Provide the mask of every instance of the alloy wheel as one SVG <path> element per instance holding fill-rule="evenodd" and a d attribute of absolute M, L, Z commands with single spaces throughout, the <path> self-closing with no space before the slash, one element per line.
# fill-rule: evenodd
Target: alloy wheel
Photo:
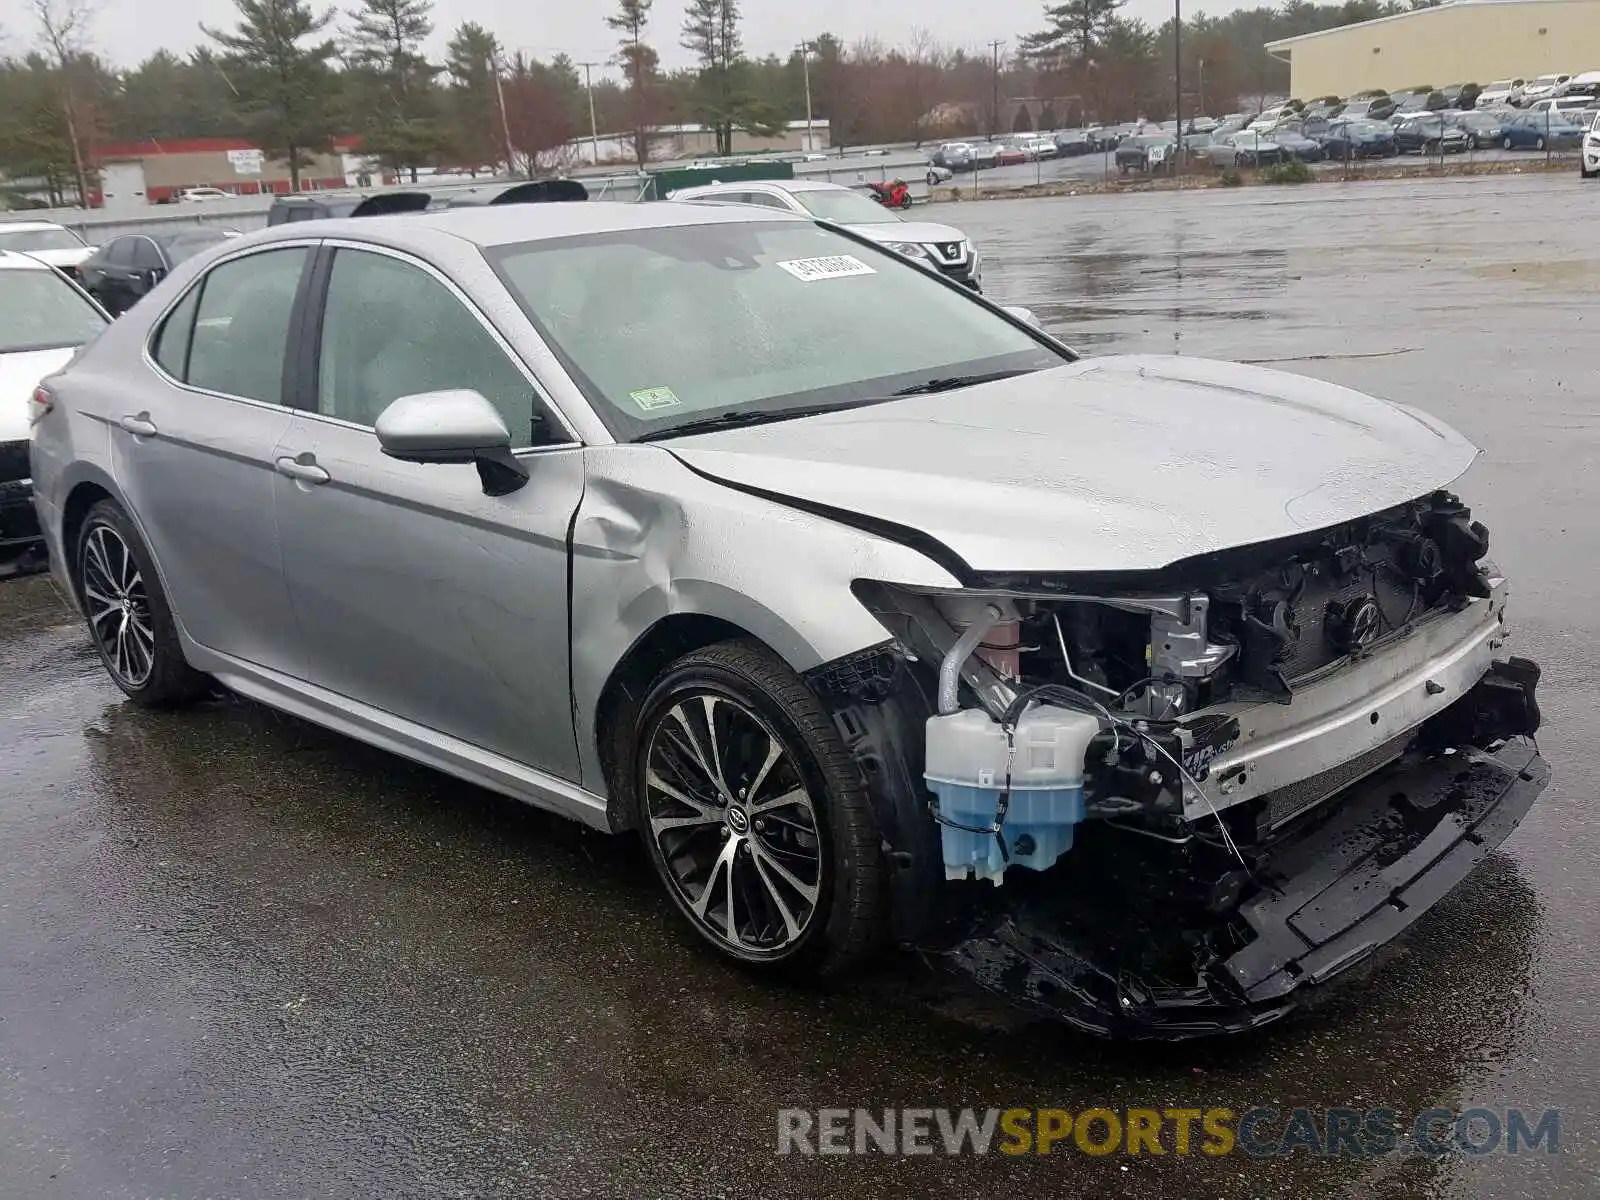
<path fill-rule="evenodd" d="M 794 754 L 763 719 L 737 700 L 711 689 L 693 688 L 679 693 L 659 711 L 644 743 L 643 815 L 666 875 L 682 906 L 714 941 L 744 958 L 778 958 L 794 948 L 810 927 L 823 893 L 825 864 L 817 808 L 804 783 Z"/>
<path fill-rule="evenodd" d="M 150 679 L 155 663 L 155 635 L 145 581 L 125 541 L 110 525 L 96 524 L 84 540 L 82 570 L 82 592 L 90 629 L 110 670 L 126 688 L 139 689 Z"/>

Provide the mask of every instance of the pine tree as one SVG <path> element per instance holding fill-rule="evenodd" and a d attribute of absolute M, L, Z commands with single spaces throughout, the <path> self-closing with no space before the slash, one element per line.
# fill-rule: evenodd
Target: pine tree
<path fill-rule="evenodd" d="M 1045 6 L 1046 29 L 1022 38 L 1022 54 L 1043 65 L 1058 67 L 1069 63 L 1080 65 L 1090 62 L 1126 0 L 1066 0 L 1061 4 Z"/>
<path fill-rule="evenodd" d="M 445 64 L 451 85 L 448 99 L 451 147 L 461 164 L 473 168 L 498 161 L 508 155 L 496 92 L 496 76 L 501 50 L 497 37 L 479 23 L 468 21 L 458 25 L 447 46 Z"/>
<path fill-rule="evenodd" d="M 231 32 L 200 27 L 226 54 L 225 62 L 241 99 L 241 112 L 246 128 L 266 154 L 289 165 L 292 189 L 299 191 L 301 174 L 313 154 L 331 149 L 333 103 L 337 84 L 329 64 L 337 52 L 334 40 L 310 41 L 330 26 L 334 13 L 315 14 L 307 0 L 233 0 L 240 16 L 237 28 Z"/>
<path fill-rule="evenodd" d="M 431 0 L 362 0 L 361 6 L 350 13 L 354 23 L 348 34 L 350 47 L 346 56 L 352 78 L 352 98 L 361 117 L 364 151 L 377 157 L 386 168 L 397 172 L 409 167 L 414 181 L 417 166 L 437 159 L 444 145 L 445 135 L 439 120 L 433 81 L 442 69 L 430 63 L 422 53 L 422 44 L 432 34 Z"/>
<path fill-rule="evenodd" d="M 606 18 L 606 25 L 621 34 L 617 59 L 628 82 L 630 125 L 636 160 L 642 166 L 649 158 L 650 126 L 656 73 L 660 57 L 644 40 L 653 0 L 619 0 L 617 12 Z"/>
<path fill-rule="evenodd" d="M 689 0 L 682 32 L 681 46 L 695 54 L 700 68 L 691 106 L 697 119 L 713 131 L 718 155 L 732 154 L 732 133 L 737 129 L 761 133 L 772 133 L 778 124 L 769 108 L 754 95 L 749 82 L 749 64 L 744 55 L 739 25 L 740 15 L 737 0 Z"/>

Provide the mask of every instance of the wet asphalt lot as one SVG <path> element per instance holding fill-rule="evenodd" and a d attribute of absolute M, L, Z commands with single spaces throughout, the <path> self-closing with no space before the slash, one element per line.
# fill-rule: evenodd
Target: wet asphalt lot
<path fill-rule="evenodd" d="M 670 916 L 640 851 L 239 701 L 172 715 L 133 710 L 105 679 L 79 627 L 42 578 L 0 587 L 0 1141 L 0 1197 L 19 1198 L 710 1196 L 816 1195 L 1591 1196 L 1600 1185 L 1600 1044 L 1594 995 L 1600 838 L 1593 815 L 1600 586 L 1600 188 L 1583 186 L 1573 177 L 1352 185 L 940 206 L 985 247 L 990 294 L 1034 307 L 1049 326 L 1089 351 L 1176 351 L 1273 363 L 1419 405 L 1453 422 L 1487 450 L 1463 487 L 1496 536 L 1494 554 L 1515 579 L 1516 648 L 1543 663 L 1544 746 L 1557 778 L 1510 844 L 1432 914 L 1374 974 L 1275 1029 L 1221 1043 L 1161 1048 L 1110 1047 L 1026 1022 L 897 958 L 850 988 L 826 995 L 759 985 L 713 961 Z M 1561 1108 L 1561 1154 L 1433 1160 L 1135 1158 L 775 1158 L 778 1107 L 1155 1105 Z"/>

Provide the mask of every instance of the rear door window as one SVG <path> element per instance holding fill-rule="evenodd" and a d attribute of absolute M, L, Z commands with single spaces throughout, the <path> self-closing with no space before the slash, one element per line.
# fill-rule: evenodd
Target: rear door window
<path fill-rule="evenodd" d="M 179 380 L 187 380 L 188 354 L 201 292 L 201 287 L 194 287 L 162 323 L 151 346 L 152 357 L 172 377 Z"/>
<path fill-rule="evenodd" d="M 228 395 L 277 404 L 284 402 L 284 370 L 291 313 L 311 253 L 305 246 L 259 252 L 220 264 L 207 274 L 201 293 L 189 358 L 187 381 L 193 386 Z"/>

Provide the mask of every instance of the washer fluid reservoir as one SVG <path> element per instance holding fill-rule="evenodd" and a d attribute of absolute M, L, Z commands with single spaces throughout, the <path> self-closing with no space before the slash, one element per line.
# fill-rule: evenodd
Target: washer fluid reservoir
<path fill-rule="evenodd" d="M 1003 728 L 983 711 L 969 709 L 927 720 L 925 779 L 938 800 L 945 872 L 948 879 L 984 878 L 999 885 L 1007 865 L 1045 870 L 1073 845 L 1074 826 L 1084 819 L 1084 763 L 1089 742 L 1101 729 L 1097 716 L 1059 707 L 1040 706 L 1027 711 L 1018 721 L 1013 746 L 1009 746 Z M 1001 796 L 1006 792 L 1008 769 L 1010 798 L 1002 829 L 1009 863 L 994 835 L 955 827 L 992 828 Z"/>

